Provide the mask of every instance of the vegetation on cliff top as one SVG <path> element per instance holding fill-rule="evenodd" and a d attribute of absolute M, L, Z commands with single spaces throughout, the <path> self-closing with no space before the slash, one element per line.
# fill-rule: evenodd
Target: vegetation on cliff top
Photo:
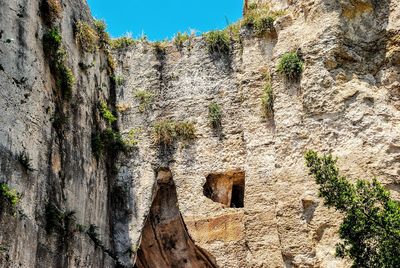
<path fill-rule="evenodd" d="M 310 172 L 319 186 L 319 195 L 324 199 L 325 203 L 328 207 L 332 207 L 341 212 L 344 216 L 339 232 L 342 242 L 337 245 L 337 256 L 342 257 L 350 257 L 353 261 L 353 267 L 364 267 L 379 268 L 383 267 L 392 268 L 399 267 L 400 259 L 400 203 L 390 197 L 390 193 L 375 179 L 371 181 L 361 180 L 357 180 L 354 185 L 345 177 L 340 175 L 337 166 L 337 160 L 330 155 L 319 155 L 313 151 L 308 151 L 305 155 L 306 162 Z"/>

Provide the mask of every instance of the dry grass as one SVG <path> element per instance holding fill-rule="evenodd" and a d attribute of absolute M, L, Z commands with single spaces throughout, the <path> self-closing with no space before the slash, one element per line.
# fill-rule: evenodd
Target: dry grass
<path fill-rule="evenodd" d="M 76 31 L 75 33 L 76 41 L 81 47 L 84 50 L 91 53 L 95 52 L 98 48 L 98 46 L 100 38 L 96 30 L 91 27 L 87 22 L 82 21 L 78 21 L 76 24 Z"/>

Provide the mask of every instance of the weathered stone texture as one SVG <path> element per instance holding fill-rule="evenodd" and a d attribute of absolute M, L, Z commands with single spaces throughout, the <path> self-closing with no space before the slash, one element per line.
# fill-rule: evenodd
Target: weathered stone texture
<path fill-rule="evenodd" d="M 164 58 L 157 57 L 151 46 L 143 44 L 117 55 L 121 73 L 128 81 L 118 89 L 118 102 L 133 104 L 133 109 L 120 117 L 120 123 L 124 132 L 134 127 L 143 129 L 136 158 L 124 164 L 120 177 L 133 174 L 135 188 L 133 196 L 136 205 L 132 226 L 142 226 L 152 199 L 152 187 L 156 179 L 151 170 L 160 166 L 170 166 L 177 188 L 179 206 L 193 239 L 214 256 L 220 267 L 349 267 L 349 262 L 334 258 L 334 246 L 337 241 L 336 231 L 339 223 L 340 215 L 323 207 L 317 196 L 317 188 L 304 167 L 303 153 L 308 149 L 332 152 L 340 158 L 339 164 L 344 173 L 352 177 L 378 177 L 398 196 L 398 172 L 397 153 L 399 111 L 394 104 L 392 94 L 399 89 L 398 67 L 386 58 L 396 53 L 395 38 L 386 45 L 399 15 L 399 3 L 392 1 L 289 1 L 287 9 L 285 15 L 276 21 L 277 37 L 254 38 L 247 30 L 242 32 L 242 45 L 235 44 L 230 59 L 209 56 L 204 40 L 197 38 L 180 53 L 171 43 Z M 228 208 L 205 197 L 202 192 L 208 174 L 228 171 L 241 169 L 246 173 L 245 208 Z M 151 140 L 152 124 L 162 118 L 195 121 L 197 139 L 187 144 L 177 143 L 171 155 L 160 157 L 159 149 Z M 279 56 L 291 50 L 298 50 L 305 60 L 305 69 L 300 83 L 289 83 L 274 70 Z M 260 98 L 263 86 L 261 70 L 266 67 L 270 69 L 275 97 L 273 120 L 263 121 L 260 108 Z M 140 88 L 148 90 L 157 96 L 152 108 L 145 114 L 138 112 L 134 91 Z M 221 134 L 215 133 L 208 123 L 208 105 L 214 101 L 221 105 L 223 113 Z M 132 241 L 139 240 L 140 227 L 131 232 Z M 239 214 L 244 225 L 235 222 Z M 386 46 L 393 47 L 387 52 Z M 225 218 L 226 225 L 220 223 Z"/>
<path fill-rule="evenodd" d="M 46 235 L 43 224 L 44 206 L 49 199 L 56 200 L 63 208 L 76 211 L 77 223 L 98 225 L 102 242 L 114 252 L 122 264 L 133 267 L 142 234 L 160 183 L 173 179 L 176 186 L 178 207 L 188 230 L 180 233 L 190 235 L 196 246 L 208 253 L 219 267 L 350 267 L 350 262 L 333 257 L 341 215 L 325 207 L 317 195 L 317 187 L 304 166 L 303 154 L 308 149 L 334 153 L 344 174 L 354 178 L 378 177 L 392 192 L 395 197 L 400 198 L 399 164 L 400 84 L 400 4 L 394 0 L 268 0 L 274 10 L 285 9 L 284 14 L 275 21 L 276 32 L 262 37 L 254 37 L 249 29 L 241 29 L 241 42 L 233 43 L 230 56 L 209 55 L 204 38 L 196 37 L 179 50 L 170 42 L 164 55 L 158 55 L 150 44 L 143 42 L 113 54 L 118 62 L 117 75 L 124 77 L 124 83 L 116 88 L 116 104 L 130 108 L 119 114 L 118 126 L 125 137 L 132 128 L 139 134 L 137 149 L 115 159 L 117 175 L 114 181 L 103 162 L 97 162 L 91 152 L 91 136 L 97 116 L 95 106 L 100 98 L 112 97 L 104 52 L 84 55 L 74 41 L 73 22 L 80 19 L 89 21 L 90 15 L 85 3 L 78 1 L 63 1 L 63 15 L 61 21 L 63 40 L 69 55 L 68 62 L 77 78 L 72 101 L 66 107 L 70 114 L 66 136 L 61 143 L 50 123 L 55 107 L 54 82 L 43 53 L 41 38 L 44 32 L 37 1 L 18 0 L 0 2 L 0 177 L 24 194 L 21 207 L 27 217 L 20 219 L 5 215 L 1 217 L 0 244 L 8 247 L 6 252 L 0 251 L 0 267 L 113 267 L 115 263 L 83 234 L 76 234 L 67 250 L 60 255 L 56 237 Z M 231 208 L 204 196 L 203 187 L 209 174 L 225 173 L 240 169 L 245 175 L 244 208 Z M 160 119 L 184 120 L 194 122 L 197 136 L 194 140 L 177 142 L 168 150 L 155 144 L 152 138 L 153 124 Z M 297 50 L 305 60 L 305 68 L 300 82 L 286 81 L 275 69 L 280 55 L 291 50 Z M 264 82 L 261 72 L 266 69 L 270 70 L 275 99 L 273 119 L 263 119 L 260 103 Z M 220 131 L 213 130 L 208 119 L 208 107 L 211 102 L 217 102 L 222 108 L 222 127 Z M 154 103 L 144 112 L 140 112 L 135 92 L 142 88 L 154 94 Z M 25 173 L 14 157 L 23 149 L 30 153 L 35 171 Z M 126 194 L 123 204 L 111 204 L 112 190 L 109 185 L 122 188 Z M 80 71 L 77 64 L 82 61 L 95 64 L 86 72 Z M 157 176 L 159 169 L 172 171 Z M 170 205 L 164 208 L 173 210 L 177 207 Z"/>

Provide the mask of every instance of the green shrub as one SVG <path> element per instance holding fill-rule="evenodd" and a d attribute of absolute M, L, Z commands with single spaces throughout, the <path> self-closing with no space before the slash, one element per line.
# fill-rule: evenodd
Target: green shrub
<path fill-rule="evenodd" d="M 146 90 L 138 89 L 134 94 L 135 99 L 139 102 L 139 112 L 143 113 L 149 109 L 154 100 L 154 94 Z"/>
<path fill-rule="evenodd" d="M 100 113 L 104 120 L 110 125 L 116 121 L 117 119 L 114 115 L 109 109 L 107 103 L 105 101 L 101 101 L 100 104 Z"/>
<path fill-rule="evenodd" d="M 390 196 L 390 192 L 383 187 L 375 178 L 371 181 L 358 179 L 355 183 L 340 174 L 337 164 L 337 160 L 331 155 L 320 155 L 313 151 L 308 151 L 305 155 L 306 163 L 310 173 L 314 178 L 319 187 L 319 196 L 324 199 L 324 205 L 335 209 L 343 215 L 341 224 L 339 230 L 339 235 L 342 240 L 336 247 L 336 255 L 343 258 L 347 257 L 353 260 L 353 265 L 350 267 L 365 267 L 378 268 L 383 267 L 392 268 L 399 267 L 400 259 L 400 202 Z"/>
<path fill-rule="evenodd" d="M 76 27 L 75 36 L 77 42 L 81 47 L 84 50 L 91 53 L 95 52 L 98 48 L 98 44 L 100 40 L 100 38 L 96 30 L 91 27 L 88 23 L 80 20 L 76 23 Z"/>
<path fill-rule="evenodd" d="M 226 31 L 222 31 L 218 30 L 216 31 L 212 31 L 204 34 L 204 37 L 207 44 L 208 49 L 210 53 L 229 54 L 230 50 L 230 39 L 229 35 Z"/>
<path fill-rule="evenodd" d="M 61 49 L 62 45 L 62 39 L 61 34 L 60 34 L 58 29 L 54 27 L 44 34 L 43 39 L 43 45 L 45 53 L 49 56 L 50 60 L 56 62 L 60 61 L 59 55 L 59 50 Z"/>
<path fill-rule="evenodd" d="M 286 76 L 287 79 L 292 80 L 298 80 L 300 77 L 302 73 L 303 69 L 303 62 L 300 58 L 296 52 L 287 52 L 280 58 L 277 67 L 278 72 Z"/>
<path fill-rule="evenodd" d="M 170 120 L 162 120 L 155 123 L 153 133 L 153 139 L 156 144 L 163 145 L 167 146 L 173 144 L 177 139 L 190 140 L 196 138 L 195 131 L 195 125 L 191 122 L 177 122 Z"/>
<path fill-rule="evenodd" d="M 119 50 L 124 49 L 129 47 L 133 47 L 137 42 L 132 37 L 126 36 L 125 37 L 115 38 L 117 39 L 112 39 L 110 43 L 112 49 Z"/>
<path fill-rule="evenodd" d="M 222 114 L 221 107 L 216 103 L 214 102 L 210 104 L 208 108 L 208 115 L 211 126 L 216 129 L 220 128 L 223 125 L 221 124 L 222 118 Z"/>
<path fill-rule="evenodd" d="M 0 200 L 4 200 L 10 204 L 8 205 L 10 205 L 15 208 L 20 201 L 21 199 L 21 194 L 20 194 L 14 189 L 10 188 L 7 184 L 3 183 L 0 183 Z"/>
<path fill-rule="evenodd" d="M 178 32 L 175 36 L 173 41 L 175 45 L 178 49 L 182 49 L 185 42 L 190 39 L 190 37 L 186 32 L 184 33 Z"/>
<path fill-rule="evenodd" d="M 22 151 L 17 155 L 17 159 L 21 165 L 25 170 L 29 171 L 33 171 L 32 164 L 31 165 L 31 160 L 27 152 L 26 151 Z"/>

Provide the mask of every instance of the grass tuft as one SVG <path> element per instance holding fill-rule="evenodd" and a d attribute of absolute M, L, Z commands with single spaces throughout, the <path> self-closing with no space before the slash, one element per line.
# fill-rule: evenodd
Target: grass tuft
<path fill-rule="evenodd" d="M 80 20 L 76 24 L 75 34 L 76 42 L 80 45 L 83 50 L 88 52 L 93 53 L 98 50 L 98 44 L 100 40 L 97 30 L 93 29 L 88 23 Z"/>
<path fill-rule="evenodd" d="M 230 51 L 230 37 L 227 31 L 221 30 L 216 30 L 218 31 L 213 31 L 206 33 L 203 35 L 207 44 L 208 49 L 210 53 L 215 53 L 227 55 Z"/>
<path fill-rule="evenodd" d="M 184 33 L 178 32 L 175 36 L 173 40 L 173 41 L 175 45 L 178 49 L 182 49 L 184 45 L 184 43 L 190 39 L 190 37 L 186 32 Z"/>
<path fill-rule="evenodd" d="M 97 32 L 98 38 L 99 36 L 99 44 L 100 48 L 105 48 L 109 43 L 110 45 L 110 37 L 108 33 L 107 32 L 107 26 L 104 20 L 94 20 L 94 25 Z"/>
<path fill-rule="evenodd" d="M 75 81 L 75 78 L 71 69 L 67 65 L 66 61 L 67 56 L 66 52 L 62 44 L 62 38 L 60 33 L 58 29 L 54 27 L 44 34 L 43 39 L 43 45 L 44 51 L 49 60 L 50 64 L 51 71 L 53 72 L 56 82 L 56 86 L 61 92 L 63 99 L 70 99 L 72 95 L 72 92 Z"/>
<path fill-rule="evenodd" d="M 216 103 L 214 102 L 210 104 L 208 108 L 209 112 L 209 115 L 208 115 L 210 122 L 211 126 L 215 129 L 217 129 L 221 127 L 222 125 L 222 121 L 221 123 L 222 118 L 222 114 L 221 107 Z"/>
<path fill-rule="evenodd" d="M 110 43 L 112 49 L 119 50 L 120 50 L 135 46 L 137 43 L 138 42 L 131 37 L 129 36 L 123 36 L 125 37 L 115 38 L 117 39 L 112 39 Z"/>
<path fill-rule="evenodd" d="M 195 127 L 194 123 L 190 122 L 178 122 L 170 120 L 162 120 L 154 123 L 153 135 L 153 139 L 156 144 L 167 146 L 171 145 L 179 139 L 186 140 L 191 140 L 196 137 L 195 132 Z"/>

